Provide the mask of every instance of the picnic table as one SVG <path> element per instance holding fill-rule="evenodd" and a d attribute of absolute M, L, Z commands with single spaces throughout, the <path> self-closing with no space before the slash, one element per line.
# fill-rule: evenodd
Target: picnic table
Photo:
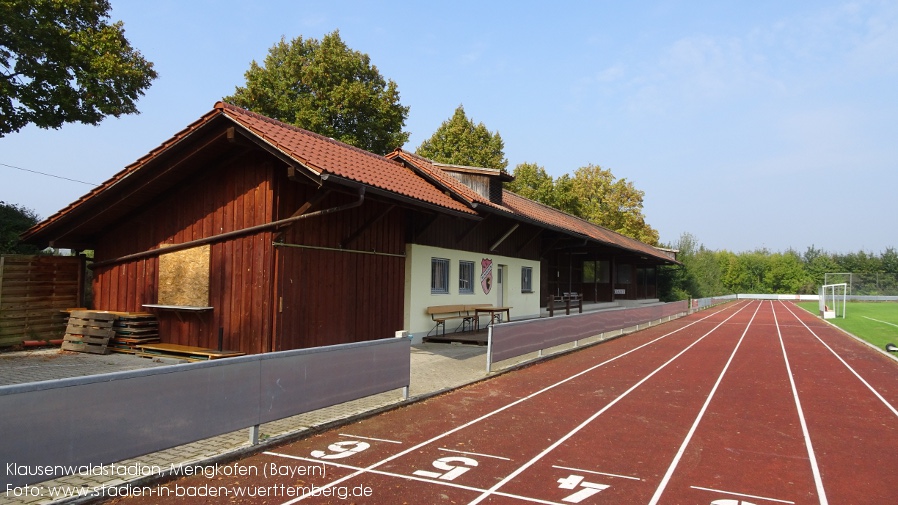
<path fill-rule="evenodd" d="M 502 314 L 505 313 L 506 320 L 510 320 L 510 309 L 514 307 L 506 306 L 497 307 L 493 306 L 482 306 L 474 308 L 475 316 L 475 329 L 480 330 L 480 316 L 483 314 L 489 314 L 490 318 L 490 322 L 489 325 L 495 324 L 496 322 L 501 321 Z"/>

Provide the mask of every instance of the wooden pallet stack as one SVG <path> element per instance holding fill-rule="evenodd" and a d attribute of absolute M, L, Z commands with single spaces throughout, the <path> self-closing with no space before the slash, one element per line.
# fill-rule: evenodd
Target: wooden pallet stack
<path fill-rule="evenodd" d="M 134 354 L 140 352 L 139 345 L 156 343 L 160 342 L 157 316 L 150 313 L 133 313 L 115 312 L 116 318 L 113 326 L 115 333 L 111 349 L 113 351 Z"/>
<path fill-rule="evenodd" d="M 66 332 L 62 346 L 62 350 L 100 354 L 109 354 L 109 343 L 116 333 L 113 327 L 115 315 L 110 313 L 102 312 L 77 310 L 71 312 L 68 322 Z"/>

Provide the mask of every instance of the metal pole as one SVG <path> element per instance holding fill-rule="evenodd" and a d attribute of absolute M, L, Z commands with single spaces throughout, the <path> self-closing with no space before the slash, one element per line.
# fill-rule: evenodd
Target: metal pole
<path fill-rule="evenodd" d="M 493 332 L 493 326 L 489 324 L 488 329 L 488 341 L 487 348 L 486 371 L 487 373 L 491 373 L 492 348 L 493 338 L 492 334 Z"/>

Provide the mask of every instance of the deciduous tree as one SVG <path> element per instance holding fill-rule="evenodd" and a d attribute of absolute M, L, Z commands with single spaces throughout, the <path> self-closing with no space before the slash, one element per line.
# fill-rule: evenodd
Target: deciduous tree
<path fill-rule="evenodd" d="M 39 251 L 35 246 L 21 244 L 19 240 L 19 235 L 31 227 L 38 223 L 40 219 L 36 213 L 32 210 L 21 206 L 0 201 L 0 254 L 33 254 Z"/>
<path fill-rule="evenodd" d="M 580 216 L 592 222 L 651 245 L 657 245 L 659 237 L 658 232 L 646 223 L 645 218 L 642 212 L 644 192 L 638 189 L 630 182 L 625 179 L 616 179 L 612 172 L 597 165 L 590 164 L 575 171 L 572 184 L 573 195 L 576 197 Z"/>
<path fill-rule="evenodd" d="M 378 154 L 383 154 L 403 145 L 408 139 L 409 133 L 402 131 L 410 108 L 400 105 L 398 88 L 394 81 L 385 79 L 371 62 L 369 55 L 350 49 L 342 40 L 337 30 L 320 39 L 298 37 L 288 42 L 283 38 L 271 48 L 262 65 L 253 60 L 245 74 L 246 84 L 236 88 L 235 93 L 224 100 L 253 111 Z"/>
<path fill-rule="evenodd" d="M 504 154 L 504 144 L 498 131 L 490 132 L 482 122 L 477 124 L 467 117 L 461 104 L 455 111 L 451 118 L 443 122 L 429 139 L 424 141 L 416 150 L 416 154 L 440 163 L 468 166 L 491 168 L 505 170 L 508 164 Z"/>
<path fill-rule="evenodd" d="M 546 171 L 543 167 L 533 163 L 521 163 L 515 167 L 512 173 L 514 180 L 505 184 L 505 188 L 512 192 L 529 199 L 542 203 L 547 206 L 556 207 L 555 190 L 553 178 Z"/>
<path fill-rule="evenodd" d="M 105 0 L 0 0 L 0 136 L 15 132 L 30 123 L 42 128 L 58 128 L 69 121 L 96 125 L 105 117 L 137 113 L 136 102 L 157 76 L 152 64 L 128 44 L 121 21 L 109 24 L 110 3 Z"/>

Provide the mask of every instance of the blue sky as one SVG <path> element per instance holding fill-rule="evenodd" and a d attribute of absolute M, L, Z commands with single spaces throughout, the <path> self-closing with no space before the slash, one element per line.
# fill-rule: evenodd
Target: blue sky
<path fill-rule="evenodd" d="M 469 117 L 502 135 L 510 169 L 522 162 L 538 163 L 555 178 L 591 163 L 607 168 L 645 192 L 644 213 L 664 243 L 675 243 L 683 233 L 691 233 L 706 247 L 731 251 L 805 249 L 812 245 L 829 252 L 879 252 L 898 245 L 898 8 L 897 2 L 794 1 L 503 2 L 220 1 L 112 0 L 114 20 L 123 20 L 128 40 L 155 64 L 159 77 L 139 102 L 140 115 L 106 119 L 99 127 L 69 124 L 56 131 L 30 127 L 0 139 L 0 200 L 29 207 L 46 218 L 89 191 L 91 186 L 21 171 L 7 165 L 99 184 L 191 123 L 242 82 L 251 60 L 262 61 L 270 47 L 283 36 L 319 38 L 337 28 L 349 47 L 368 54 L 383 76 L 397 82 L 403 105 L 411 106 L 405 129 L 412 134 L 406 149 L 413 150 L 462 104 Z"/>

